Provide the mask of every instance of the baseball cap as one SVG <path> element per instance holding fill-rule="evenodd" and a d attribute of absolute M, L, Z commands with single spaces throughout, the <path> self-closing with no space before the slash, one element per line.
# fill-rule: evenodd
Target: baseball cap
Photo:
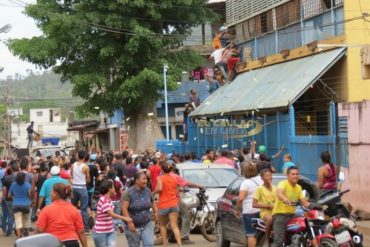
<path fill-rule="evenodd" d="M 57 166 L 53 166 L 50 171 L 50 174 L 53 176 L 59 175 L 60 173 L 60 168 Z"/>
<path fill-rule="evenodd" d="M 36 163 L 40 161 L 41 159 L 40 155 L 39 157 L 38 155 L 35 159 L 35 161 Z"/>
<path fill-rule="evenodd" d="M 223 26 L 221 26 L 219 30 L 220 31 L 222 32 L 227 31 L 227 27 Z"/>

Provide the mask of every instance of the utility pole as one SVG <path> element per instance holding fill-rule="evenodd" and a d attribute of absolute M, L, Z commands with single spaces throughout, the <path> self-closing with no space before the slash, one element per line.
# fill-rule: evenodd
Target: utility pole
<path fill-rule="evenodd" d="M 168 67 L 166 64 L 163 64 L 163 71 L 164 87 L 165 109 L 165 116 L 166 134 L 166 140 L 169 141 L 169 121 L 168 110 L 167 87 L 167 79 L 166 74 Z"/>
<path fill-rule="evenodd" d="M 4 93 L 5 91 L 4 100 L 5 118 L 4 117 L 5 122 L 4 129 L 4 152 L 7 156 L 8 158 L 10 157 L 11 149 L 11 127 L 9 109 L 9 86 L 7 82 L 6 81 Z"/>

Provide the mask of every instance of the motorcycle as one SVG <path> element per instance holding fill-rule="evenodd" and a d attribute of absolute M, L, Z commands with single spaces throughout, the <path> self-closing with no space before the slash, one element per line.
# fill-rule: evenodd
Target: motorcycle
<path fill-rule="evenodd" d="M 341 202 L 341 198 L 344 194 L 349 192 L 351 190 L 346 190 L 342 192 L 335 192 L 327 195 L 320 199 L 318 202 L 325 207 L 324 214 L 331 219 L 331 222 L 326 226 L 325 231 L 326 233 L 330 233 L 334 235 L 336 239 L 338 246 L 348 246 L 363 247 L 363 236 L 358 230 L 356 224 L 356 216 L 351 214 L 351 209 L 347 206 Z"/>
<path fill-rule="evenodd" d="M 319 246 L 336 247 L 337 245 L 335 238 L 332 234 L 326 233 L 321 230 L 327 223 L 324 218 L 324 215 L 320 207 L 316 207 L 311 209 L 303 209 L 306 211 L 305 216 L 299 216 L 292 219 L 288 221 L 286 228 L 286 234 L 284 244 L 284 246 Z M 262 220 L 257 218 L 252 220 L 252 226 L 257 229 L 257 246 L 262 246 L 264 241 L 265 227 L 265 222 Z M 270 243 L 273 239 L 273 231 L 270 237 Z M 291 206 L 297 206 L 296 204 Z"/>
<path fill-rule="evenodd" d="M 216 235 L 214 221 L 215 223 L 214 212 L 214 208 L 208 201 L 208 196 L 205 189 L 200 189 L 198 193 L 188 189 L 181 190 L 181 203 L 185 204 L 189 210 L 190 226 L 190 230 L 195 230 L 193 229 L 199 228 L 203 237 L 207 240 L 211 242 L 216 242 Z M 157 245 L 163 244 L 160 235 L 159 227 L 157 224 L 154 231 L 157 237 L 155 243 Z M 171 243 L 177 243 L 173 233 L 168 226 L 168 241 Z M 181 217 L 179 217 L 178 222 L 179 228 L 181 228 Z"/>
<path fill-rule="evenodd" d="M 216 240 L 215 226 L 214 224 L 215 220 L 214 215 L 214 206 L 210 204 L 207 200 L 208 200 L 208 196 L 205 189 L 200 189 L 199 192 L 195 193 L 189 190 L 184 191 L 188 195 L 182 197 L 183 202 L 187 205 L 190 211 L 190 229 L 193 230 L 196 228 L 200 229 L 201 233 L 205 239 L 211 242 L 215 242 Z"/>

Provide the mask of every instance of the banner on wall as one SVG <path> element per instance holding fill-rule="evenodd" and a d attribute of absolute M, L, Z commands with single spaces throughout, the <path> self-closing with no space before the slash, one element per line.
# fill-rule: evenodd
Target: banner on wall
<path fill-rule="evenodd" d="M 176 122 L 183 122 L 184 118 L 184 113 L 183 115 L 185 108 L 183 107 L 177 107 L 179 108 L 175 108 L 175 118 Z"/>
<path fill-rule="evenodd" d="M 216 136 L 223 135 L 227 135 L 233 138 L 241 138 L 253 136 L 258 134 L 263 131 L 263 125 L 257 120 L 240 120 L 218 119 L 205 120 L 201 119 L 203 120 L 198 120 L 197 125 L 199 129 L 200 134 L 207 135 Z"/>

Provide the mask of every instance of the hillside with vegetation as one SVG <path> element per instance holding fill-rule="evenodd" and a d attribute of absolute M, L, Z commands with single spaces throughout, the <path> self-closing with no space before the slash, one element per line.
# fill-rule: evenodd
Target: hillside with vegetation
<path fill-rule="evenodd" d="M 72 86 L 70 82 L 62 83 L 59 75 L 57 75 L 49 70 L 39 74 L 29 71 L 27 76 L 22 76 L 18 74 L 1 81 L 3 88 L 1 97 L 4 98 L 5 88 L 7 84 L 9 88 L 9 94 L 10 108 L 23 108 L 23 115 L 20 120 L 24 122 L 29 122 L 29 110 L 32 108 L 62 108 L 62 119 L 65 119 L 70 111 L 74 110 L 77 105 L 82 103 L 81 99 L 72 96 Z"/>

